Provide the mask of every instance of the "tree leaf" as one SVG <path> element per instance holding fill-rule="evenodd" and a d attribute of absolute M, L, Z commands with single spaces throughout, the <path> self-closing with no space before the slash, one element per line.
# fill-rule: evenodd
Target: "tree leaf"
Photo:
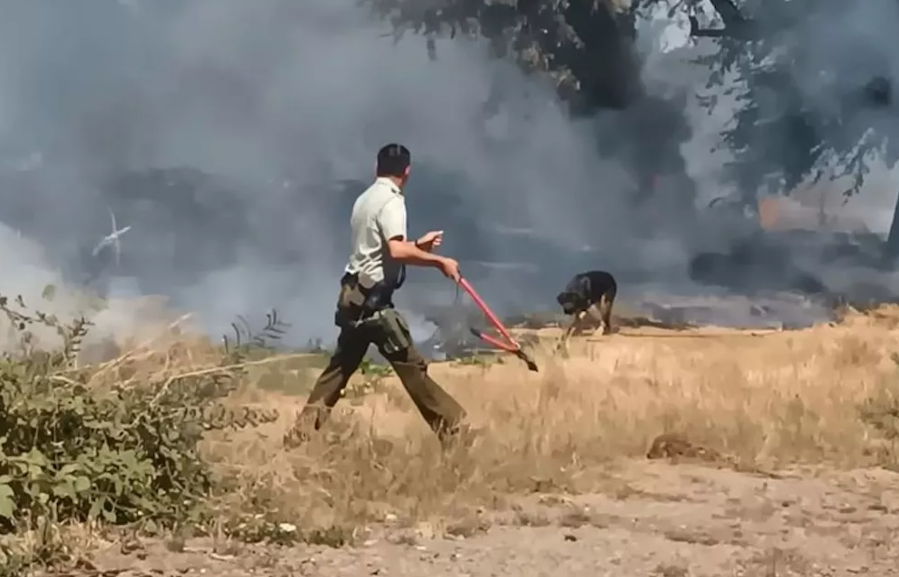
<path fill-rule="evenodd" d="M 16 505 L 14 499 L 15 494 L 13 488 L 6 484 L 0 484 L 0 517 L 10 520 L 12 520 L 16 511 Z"/>
<path fill-rule="evenodd" d="M 12 498 L 4 496 L 0 496 L 0 517 L 9 520 L 13 520 L 16 509 L 15 501 Z"/>
<path fill-rule="evenodd" d="M 70 499 L 74 499 L 75 493 L 72 484 L 70 480 L 67 479 L 62 482 L 57 484 L 53 489 L 53 494 L 58 497 L 66 498 Z"/>
<path fill-rule="evenodd" d="M 74 483 L 74 489 L 76 493 L 80 493 L 87 492 L 91 487 L 91 483 L 89 478 L 83 475 L 75 476 Z"/>

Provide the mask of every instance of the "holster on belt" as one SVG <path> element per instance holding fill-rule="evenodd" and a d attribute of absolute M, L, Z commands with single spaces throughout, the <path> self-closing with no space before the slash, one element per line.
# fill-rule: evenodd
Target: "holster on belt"
<path fill-rule="evenodd" d="M 375 315 L 380 311 L 392 307 L 392 292 L 384 281 L 380 281 L 369 288 L 365 288 L 359 283 L 356 275 L 347 273 L 341 278 L 339 295 L 335 315 L 335 324 L 341 328 L 351 328 L 356 326 L 361 322 Z"/>
<path fill-rule="evenodd" d="M 356 276 L 348 273 L 341 280 L 341 286 L 335 316 L 335 324 L 342 329 L 359 329 L 367 327 L 378 329 L 372 333 L 379 340 L 384 339 L 379 344 L 388 355 L 405 349 L 412 345 L 411 333 L 405 320 L 394 308 L 392 301 L 393 288 L 382 280 L 366 290 L 360 285 Z"/>

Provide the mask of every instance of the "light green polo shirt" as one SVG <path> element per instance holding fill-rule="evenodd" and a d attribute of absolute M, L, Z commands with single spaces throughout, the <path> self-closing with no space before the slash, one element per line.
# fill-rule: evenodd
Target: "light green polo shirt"
<path fill-rule="evenodd" d="M 351 253 L 345 271 L 351 274 L 357 274 L 362 287 L 367 288 L 386 278 L 397 279 L 402 265 L 391 259 L 387 244 L 388 239 L 399 237 L 405 241 L 407 234 L 407 218 L 405 200 L 401 190 L 394 182 L 387 178 L 377 178 L 374 183 L 359 196 L 354 204 L 350 221 L 351 229 Z"/>

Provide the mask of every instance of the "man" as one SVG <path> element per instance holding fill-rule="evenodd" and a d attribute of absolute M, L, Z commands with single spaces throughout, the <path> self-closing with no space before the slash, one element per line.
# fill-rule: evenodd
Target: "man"
<path fill-rule="evenodd" d="M 409 177 L 412 157 L 407 147 L 397 144 L 387 144 L 377 154 L 376 181 L 354 202 L 351 219 L 351 254 L 341 283 L 334 323 L 341 329 L 335 352 L 311 392 L 306 405 L 284 439 L 285 447 L 296 446 L 306 439 L 311 429 L 319 430 L 326 420 L 352 375 L 358 368 L 370 344 L 375 344 L 380 352 L 390 363 L 424 419 L 443 441 L 454 438 L 466 413 L 461 406 L 428 375 L 426 361 L 414 347 L 406 320 L 394 309 L 392 294 L 404 282 L 406 265 L 438 268 L 449 279 L 458 282 L 460 275 L 457 261 L 432 253 L 442 242 L 442 231 L 429 232 L 414 242 L 407 241 L 407 219 L 403 188 Z"/>

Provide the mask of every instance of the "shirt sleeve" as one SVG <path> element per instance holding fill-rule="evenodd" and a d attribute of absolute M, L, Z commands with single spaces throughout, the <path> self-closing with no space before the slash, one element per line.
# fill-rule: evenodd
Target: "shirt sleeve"
<path fill-rule="evenodd" d="M 402 197 L 397 196 L 387 202 L 377 215 L 376 220 L 378 226 L 385 241 L 398 237 L 404 241 L 407 236 L 407 219 L 405 203 Z"/>

